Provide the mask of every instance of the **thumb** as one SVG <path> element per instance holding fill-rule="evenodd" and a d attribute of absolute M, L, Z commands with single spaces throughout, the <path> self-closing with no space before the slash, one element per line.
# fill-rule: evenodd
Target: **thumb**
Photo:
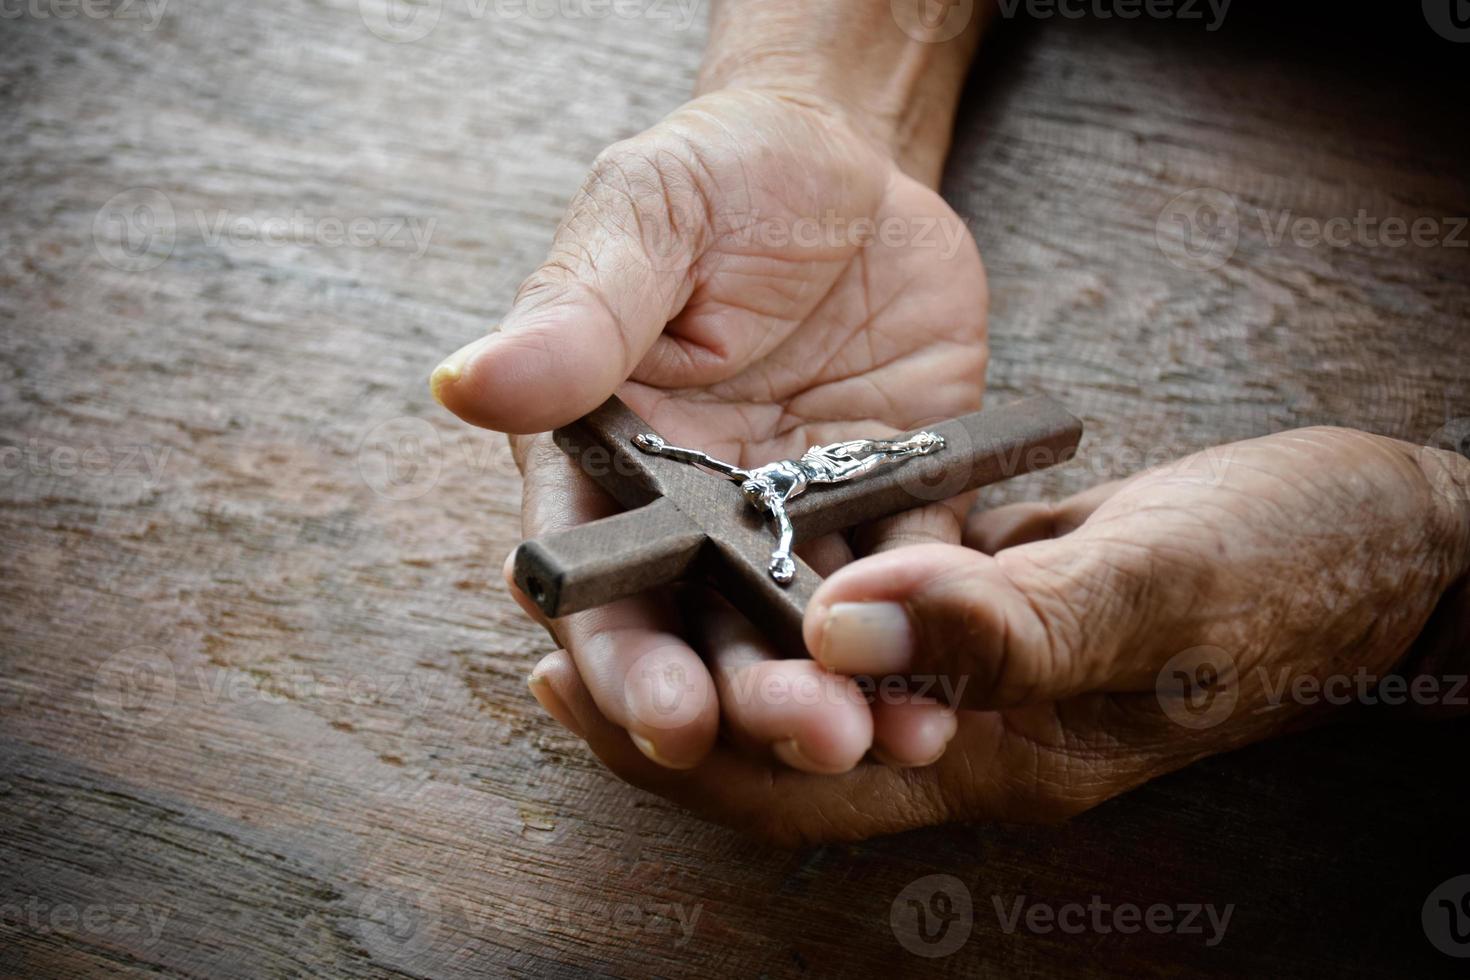
<path fill-rule="evenodd" d="M 916 683 L 935 682 L 926 693 L 967 709 L 1000 709 L 1054 701 L 1092 690 L 1144 690 L 1153 684 L 1153 670 L 1126 662 L 1136 647 L 1132 642 L 1134 608 L 1145 583 L 1121 564 L 1096 558 L 1097 545 L 1064 538 L 1015 547 L 995 558 L 960 546 L 932 545 L 901 549 L 854 562 L 825 581 L 809 603 L 804 622 L 805 641 L 814 658 L 829 670 L 847 675 L 906 676 Z"/>
<path fill-rule="evenodd" d="M 692 266 L 704 246 L 708 230 L 701 190 L 675 152 L 658 150 L 655 138 L 646 134 L 612 146 L 600 154 L 559 227 L 548 260 L 524 282 L 500 329 L 460 349 L 442 362 L 431 375 L 431 392 L 446 408 L 473 424 L 510 433 L 542 432 L 565 424 L 596 408 L 627 379 L 692 292 Z"/>

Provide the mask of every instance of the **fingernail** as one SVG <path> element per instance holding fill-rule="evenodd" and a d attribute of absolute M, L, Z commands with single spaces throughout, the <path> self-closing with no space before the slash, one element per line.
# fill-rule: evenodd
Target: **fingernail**
<path fill-rule="evenodd" d="M 462 375 L 467 364 L 482 347 L 495 335 L 491 334 L 480 338 L 467 344 L 444 359 L 433 371 L 430 378 L 431 393 L 440 404 L 444 404 L 443 391 L 445 386 L 455 383 Z"/>
<path fill-rule="evenodd" d="M 630 732 L 630 738 L 640 751 L 648 758 L 659 765 L 669 769 L 678 770 L 686 770 L 693 769 L 698 763 L 685 763 L 674 761 L 661 754 L 657 747 L 651 740 L 644 736 Z"/>
<path fill-rule="evenodd" d="M 889 675 L 906 672 L 914 660 L 915 644 L 912 623 L 905 606 L 890 602 L 835 603 L 828 611 L 816 660 L 827 670 L 847 674 Z"/>
<path fill-rule="evenodd" d="M 938 720 L 934 726 L 934 733 L 940 745 L 930 758 L 918 761 L 900 759 L 892 755 L 880 746 L 876 745 L 871 750 L 874 757 L 883 764 L 893 768 L 922 768 L 935 764 L 944 756 L 948 746 L 958 732 L 958 719 L 954 711 L 947 711 L 942 713 L 943 720 Z"/>
<path fill-rule="evenodd" d="M 586 738 L 569 709 L 556 693 L 547 679 L 543 676 L 532 673 L 527 680 L 528 686 L 535 698 L 545 711 L 566 728 L 580 738 Z"/>
<path fill-rule="evenodd" d="M 850 771 L 851 766 L 822 766 L 817 764 L 803 752 L 799 743 L 795 738 L 772 745 L 772 750 L 779 760 L 791 768 L 810 773 L 833 775 L 837 775 Z"/>

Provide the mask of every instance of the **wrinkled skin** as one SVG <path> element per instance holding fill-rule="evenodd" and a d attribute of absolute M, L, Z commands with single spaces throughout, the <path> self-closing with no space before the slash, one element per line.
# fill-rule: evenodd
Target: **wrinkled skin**
<path fill-rule="evenodd" d="M 560 715 L 619 776 L 722 822 L 739 826 L 781 844 L 858 838 L 957 819 L 1049 820 L 1071 815 L 1198 758 L 1330 717 L 1343 709 L 1291 693 L 1298 679 L 1387 673 L 1410 652 L 1446 590 L 1463 594 L 1470 557 L 1470 467 L 1459 457 L 1349 430 L 1311 428 L 1218 448 L 1050 506 L 1026 503 L 971 515 L 963 547 L 930 544 L 854 562 L 823 584 L 807 617 L 808 643 L 820 651 L 822 614 L 836 602 L 896 600 L 918 623 L 913 673 L 937 672 L 965 683 L 958 733 L 942 758 L 929 767 L 904 769 L 868 762 L 839 777 L 797 772 L 721 744 L 692 772 L 671 772 L 646 760 L 596 707 L 569 656 L 557 651 L 536 668 Z M 1192 688 L 1193 706 L 1180 713 L 1180 673 L 1216 682 L 1213 695 Z M 1453 636 L 1463 659 L 1463 607 Z"/>
<path fill-rule="evenodd" d="M 747 466 L 795 456 L 811 444 L 882 435 L 975 410 L 980 405 L 986 358 L 986 284 L 979 253 L 960 220 L 935 192 L 910 177 L 830 106 L 752 90 L 720 91 L 695 100 L 646 133 L 605 150 L 560 227 L 548 262 L 527 280 L 501 329 L 434 375 L 435 393 L 446 406 L 469 421 L 506 432 L 541 432 L 577 418 L 615 390 L 665 438 Z M 777 662 L 763 641 L 736 643 L 747 666 L 827 693 L 826 703 L 811 711 L 753 703 L 720 704 L 716 682 L 701 657 L 728 640 L 687 636 L 666 595 L 623 601 L 550 624 L 576 664 L 601 712 L 667 767 L 688 768 L 713 749 L 719 724 L 749 751 L 814 772 L 845 772 L 873 748 L 896 765 L 931 762 L 954 730 L 953 712 L 926 700 L 870 708 L 847 684 L 806 661 Z M 526 538 L 611 513 L 614 506 L 541 435 L 513 440 L 526 478 L 523 521 Z M 863 553 L 915 542 L 959 542 L 966 500 L 934 505 L 866 529 L 852 540 Z M 688 707 L 675 718 L 650 710 L 642 678 L 675 677 Z M 848 540 L 834 536 L 800 550 L 819 571 L 827 574 L 853 558 Z"/>
<path fill-rule="evenodd" d="M 1296 680 L 1384 674 L 1405 659 L 1446 593 L 1462 597 L 1470 550 L 1470 466 L 1463 458 L 1346 430 L 1303 430 L 1217 449 L 1052 506 L 1027 503 L 961 519 L 967 500 L 927 507 L 853 535 L 813 542 L 802 555 L 828 577 L 807 612 L 806 641 L 816 660 L 779 660 L 754 628 L 716 597 L 693 590 L 637 598 L 547 624 L 565 648 L 544 659 L 531 678 L 534 695 L 622 777 L 709 816 L 784 843 L 857 838 L 955 819 L 1049 820 L 1077 812 L 1200 757 L 1332 716 L 1338 709 L 1292 696 Z M 506 432 L 536 433 L 577 418 L 616 390 L 665 437 L 748 466 L 798 454 L 806 445 L 903 429 L 977 408 L 985 363 L 985 274 L 969 236 L 921 233 L 929 221 L 964 231 L 946 205 L 822 103 L 744 89 L 701 97 L 649 132 L 604 152 L 558 233 L 549 262 L 529 279 L 499 332 L 459 352 L 434 374 L 435 394 L 462 418 Z M 513 439 L 526 476 L 524 527 L 528 537 L 613 512 L 611 503 L 544 435 Z M 903 664 L 883 671 L 910 683 L 940 679 L 951 693 L 863 698 L 854 662 L 904 650 Z M 835 629 L 847 609 L 882 609 L 907 632 Z M 901 219 L 908 235 L 864 244 L 850 221 Z M 792 241 L 800 218 L 837 217 L 835 239 Z M 1450 657 L 1463 670 L 1463 633 Z"/>

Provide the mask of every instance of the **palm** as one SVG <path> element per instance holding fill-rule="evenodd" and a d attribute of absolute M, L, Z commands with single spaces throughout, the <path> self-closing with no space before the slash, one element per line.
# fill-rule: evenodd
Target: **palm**
<path fill-rule="evenodd" d="M 810 444 L 905 427 L 977 409 L 984 382 L 986 285 L 978 252 L 959 219 L 937 194 L 908 177 L 857 137 L 802 109 L 765 96 L 725 92 L 692 103 L 661 125 L 659 162 L 695 154 L 703 166 L 689 182 L 664 181 L 675 215 L 700 215 L 700 221 L 675 222 L 677 239 L 644 242 L 650 261 L 670 270 L 686 266 L 688 297 L 622 391 L 626 399 L 666 436 L 751 465 L 790 455 Z"/>
<path fill-rule="evenodd" d="M 747 466 L 793 457 L 812 444 L 885 434 L 978 409 L 984 384 L 986 286 L 978 252 L 962 223 L 937 194 L 909 177 L 833 111 L 748 89 L 717 93 L 692 102 L 646 133 L 604 152 L 559 229 L 549 259 L 524 285 L 503 331 L 435 391 L 461 416 L 508 431 L 528 433 L 564 423 L 599 404 L 613 388 L 664 437 Z M 709 751 L 718 729 L 812 772 L 851 768 L 871 744 L 899 763 L 922 764 L 943 748 L 954 719 L 933 703 L 885 713 L 859 701 L 801 713 L 795 704 L 736 703 L 715 692 L 737 669 L 723 654 L 742 650 L 743 666 L 765 669 L 772 657 L 760 638 L 696 637 L 690 644 L 665 597 L 644 595 L 560 620 L 554 625 L 602 709 L 652 757 L 668 765 L 691 764 Z M 604 516 L 614 507 L 543 437 L 516 441 L 526 474 L 523 521 L 527 537 Z M 926 507 L 864 531 L 860 548 L 871 551 L 914 539 L 959 541 L 963 501 Z M 643 676 L 686 676 L 688 702 L 698 709 L 675 728 L 650 715 L 635 689 Z M 835 537 L 807 544 L 801 555 L 824 575 L 853 558 L 847 543 Z M 786 679 L 831 686 L 811 661 L 784 661 L 773 668 Z M 804 749 L 783 754 L 779 747 L 801 741 Z M 700 654 L 724 665 L 707 671 Z"/>
<path fill-rule="evenodd" d="M 958 733 L 937 763 L 914 771 L 865 764 L 839 778 L 790 771 L 720 746 L 696 774 L 670 774 L 646 762 L 596 713 L 575 681 L 564 689 L 598 754 L 624 778 L 720 820 L 790 844 L 831 839 L 853 839 L 955 819 L 1045 820 L 1069 816 L 1201 757 L 1322 719 L 1334 696 L 1328 678 L 1385 677 L 1417 641 L 1442 595 L 1464 568 L 1460 510 L 1469 485 L 1448 473 L 1453 457 L 1347 430 L 1313 428 L 1220 447 L 1053 505 L 1015 504 L 973 517 L 965 538 L 972 550 L 921 548 L 902 557 L 975 597 L 965 624 L 976 658 L 993 657 L 1000 671 L 974 670 L 960 648 L 946 670 L 979 677 L 974 687 L 988 705 L 1025 704 L 1021 707 L 963 711 Z M 1058 663 L 1110 664 L 1055 700 L 1034 696 Z M 1026 615 L 1013 609 L 1018 604 L 1055 613 L 1039 647 L 1027 647 Z M 1206 697 L 1181 684 L 1188 678 L 1213 677 Z M 1296 680 L 1320 681 L 1298 702 Z M 894 569 L 869 565 L 873 579 L 892 578 Z M 829 582 L 850 601 L 851 580 Z"/>

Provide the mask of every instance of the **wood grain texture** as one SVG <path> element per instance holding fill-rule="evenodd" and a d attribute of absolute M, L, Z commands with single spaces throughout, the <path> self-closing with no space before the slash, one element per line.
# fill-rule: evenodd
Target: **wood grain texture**
<path fill-rule="evenodd" d="M 0 20 L 0 314 L 5 330 L 0 418 L 5 454 L 0 500 L 0 975 L 693 976 L 1458 975 L 1424 939 L 1419 909 L 1435 884 L 1466 871 L 1462 725 L 1354 727 L 1285 740 L 1202 763 L 1057 828 L 951 827 L 797 854 L 771 852 L 621 784 L 534 706 L 523 677 L 548 644 L 495 583 L 517 535 L 518 484 L 508 450 L 435 410 L 424 381 L 433 363 L 503 313 L 597 150 L 650 124 L 689 92 L 703 34 L 666 20 L 491 15 L 495 6 L 443 0 L 432 34 L 401 44 L 373 35 L 356 0 L 170 0 L 153 28 L 135 19 L 23 15 Z M 977 235 L 992 278 L 992 404 L 1046 390 L 1084 418 L 1090 436 L 1077 463 L 986 491 L 987 501 L 1056 495 L 1210 443 L 1327 421 L 1420 440 L 1469 412 L 1470 252 L 1453 246 L 1303 245 L 1267 233 L 1281 217 L 1456 217 L 1470 213 L 1463 47 L 1427 30 L 1417 3 L 1393 5 L 1359 25 L 1339 5 L 1232 11 L 1219 32 L 1185 21 L 1008 21 L 983 50 L 959 126 L 946 192 Z M 1020 895 L 1052 901 L 1235 903 L 1228 937 L 1006 932 L 992 907 Z M 909 882 L 937 871 L 958 876 L 975 899 L 974 931 L 959 953 L 933 962 L 906 953 L 889 927 L 890 906 Z M 1240 219 L 1234 254 L 1212 269 L 1170 263 L 1169 202 L 1204 188 L 1226 193 Z M 151 201 L 158 237 L 124 242 L 117 222 Z M 331 221 L 368 220 L 379 245 L 333 245 Z M 311 231 L 260 241 L 262 222 L 299 215 Z"/>

